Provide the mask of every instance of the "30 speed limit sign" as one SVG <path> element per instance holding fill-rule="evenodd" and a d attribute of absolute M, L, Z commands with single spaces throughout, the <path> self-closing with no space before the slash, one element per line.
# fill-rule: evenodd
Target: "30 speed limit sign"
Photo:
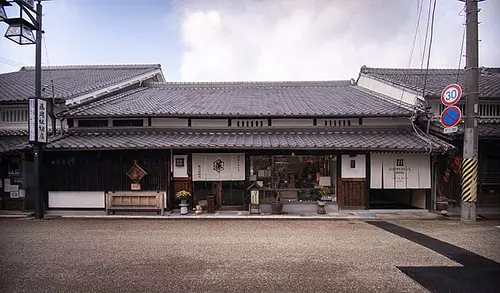
<path fill-rule="evenodd" d="M 456 104 L 460 99 L 462 95 L 462 88 L 457 84 L 450 84 L 444 88 L 441 94 L 441 103 L 447 106 L 452 106 Z"/>

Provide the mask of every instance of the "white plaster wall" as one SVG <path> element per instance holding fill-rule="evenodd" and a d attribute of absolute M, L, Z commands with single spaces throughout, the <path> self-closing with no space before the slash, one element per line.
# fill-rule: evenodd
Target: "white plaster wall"
<path fill-rule="evenodd" d="M 51 208 L 105 208 L 105 195 L 104 191 L 91 192 L 77 191 L 49 191 L 48 196 L 48 207 Z"/>
<path fill-rule="evenodd" d="M 228 119 L 192 119 L 191 122 L 191 126 L 194 127 L 228 127 Z"/>
<path fill-rule="evenodd" d="M 366 176 L 366 156 L 364 155 L 356 155 L 356 157 L 350 157 L 350 155 L 342 155 L 341 160 L 341 177 L 344 178 L 365 178 Z M 355 160 L 355 168 L 351 168 L 350 166 L 350 162 L 351 160 Z"/>
<path fill-rule="evenodd" d="M 188 171 L 187 167 L 188 163 L 187 158 L 188 160 L 188 155 L 174 155 L 173 157 L 173 161 L 172 161 L 174 173 L 174 177 L 188 177 Z M 179 158 L 184 159 L 184 166 L 180 167 L 175 165 L 176 159 L 178 159 Z"/>
<path fill-rule="evenodd" d="M 151 120 L 152 125 L 150 126 L 159 127 L 188 127 L 188 119 L 176 118 L 152 118 L 152 122 Z"/>
<path fill-rule="evenodd" d="M 366 76 L 361 75 L 358 81 L 358 86 L 383 94 L 394 99 L 398 101 L 401 100 L 409 104 L 414 105 L 415 103 L 415 98 L 422 100 L 424 99 L 421 96 L 409 91 L 404 90 L 395 86 L 390 85 Z"/>
<path fill-rule="evenodd" d="M 272 124 L 270 124 L 274 127 L 281 127 L 300 126 L 313 126 L 313 119 L 303 119 L 299 118 L 295 119 L 287 119 L 283 118 L 283 119 L 278 118 L 276 119 L 272 119 Z"/>
<path fill-rule="evenodd" d="M 386 118 L 380 117 L 381 118 L 376 117 L 378 118 L 362 118 L 362 123 L 363 125 L 372 126 L 379 126 L 377 125 L 384 126 L 399 125 L 404 126 L 411 125 L 411 120 L 410 122 L 409 117 Z"/>

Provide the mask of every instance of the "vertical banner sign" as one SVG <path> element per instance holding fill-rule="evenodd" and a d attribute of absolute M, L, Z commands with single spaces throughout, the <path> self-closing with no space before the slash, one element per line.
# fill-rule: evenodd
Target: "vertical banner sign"
<path fill-rule="evenodd" d="M 30 98 L 29 101 L 29 141 L 31 142 L 35 142 L 36 140 L 36 101 L 34 98 Z"/>
<path fill-rule="evenodd" d="M 38 121 L 37 136 L 37 141 L 41 143 L 46 143 L 47 141 L 47 103 L 46 101 L 42 99 L 38 99 L 37 116 Z"/>

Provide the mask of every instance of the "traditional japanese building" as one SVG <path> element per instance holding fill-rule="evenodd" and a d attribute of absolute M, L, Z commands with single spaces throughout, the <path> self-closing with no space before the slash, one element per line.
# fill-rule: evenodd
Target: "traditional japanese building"
<path fill-rule="evenodd" d="M 420 124 L 426 132 L 442 139 L 456 146 L 456 152 L 450 153 L 453 157 L 447 156 L 439 157 L 438 161 L 440 165 L 438 169 L 441 173 L 438 178 L 441 185 L 438 189 L 439 193 L 450 199 L 460 201 L 460 190 L 459 161 L 463 151 L 463 122 L 459 124 L 457 133 L 443 134 L 443 127 L 440 122 L 440 116 L 444 108 L 440 101 L 441 91 L 449 84 L 458 83 L 464 90 L 464 96 L 457 105 L 465 115 L 466 87 L 464 69 L 432 69 L 428 70 L 410 69 L 372 68 L 364 66 L 361 70 L 357 83 L 364 88 L 391 97 L 394 102 L 400 102 L 412 105 L 422 109 L 428 108 L 427 114 L 421 116 Z M 478 128 L 479 146 L 478 158 L 479 162 L 478 193 L 478 205 L 483 207 L 494 206 L 500 206 L 500 154 L 498 150 L 500 146 L 500 68 L 483 67 L 480 72 L 479 79 L 479 102 L 478 106 L 479 122 Z M 443 176 L 447 180 L 442 180 Z"/>
<path fill-rule="evenodd" d="M 35 71 L 33 67 L 24 67 L 17 71 L 0 75 L 0 209 L 32 209 L 33 205 L 32 183 L 32 170 L 33 160 L 32 153 L 28 140 L 28 98 L 34 96 Z M 165 81 L 159 65 L 86 65 L 84 66 L 55 66 L 42 68 L 42 95 L 49 103 L 47 127 L 49 135 L 53 135 L 66 129 L 67 125 L 65 119 L 58 119 L 61 113 L 77 107 L 88 102 L 138 87 L 145 81 Z"/>
<path fill-rule="evenodd" d="M 107 193 L 123 191 L 145 191 L 162 192 L 166 208 L 177 208 L 175 193 L 183 189 L 192 192 L 192 205 L 214 194 L 217 208 L 247 208 L 249 201 L 248 188 L 256 181 L 261 187 L 261 203 L 269 202 L 278 190 L 286 211 L 310 210 L 320 188 L 327 188 L 333 201 L 329 205 L 345 209 L 360 209 L 386 207 L 433 209 L 436 189 L 434 177 L 435 157 L 453 148 L 450 144 L 419 129 L 414 122 L 421 113 L 405 101 L 394 101 L 390 96 L 358 86 L 354 81 L 306 81 L 300 82 L 245 82 L 187 83 L 144 82 L 138 87 L 116 94 L 112 94 L 69 110 L 59 117 L 69 126 L 63 134 L 53 138 L 46 148 L 47 194 L 47 208 L 105 208 Z M 140 181 L 133 181 L 126 173 L 134 166 L 140 167 L 145 173 Z"/>

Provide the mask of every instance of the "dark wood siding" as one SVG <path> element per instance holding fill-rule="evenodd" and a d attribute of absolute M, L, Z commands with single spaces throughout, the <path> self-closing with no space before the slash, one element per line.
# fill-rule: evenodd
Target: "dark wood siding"
<path fill-rule="evenodd" d="M 358 209 L 366 209 L 367 205 L 366 198 L 366 183 L 364 179 L 341 179 L 341 191 L 339 201 L 339 207 L 343 208 Z"/>
<path fill-rule="evenodd" d="M 66 190 L 81 191 L 125 191 L 130 190 L 130 185 L 131 181 L 126 174 L 134 164 L 134 160 L 137 160 L 138 165 L 145 170 L 148 174 L 140 181 L 142 190 L 157 191 L 165 191 L 167 187 L 169 167 L 168 163 L 169 157 L 169 151 L 155 151 L 151 150 L 141 151 L 133 151 L 96 151 L 74 152 L 46 152 L 45 163 L 46 168 L 48 189 L 54 191 L 62 191 Z"/>

